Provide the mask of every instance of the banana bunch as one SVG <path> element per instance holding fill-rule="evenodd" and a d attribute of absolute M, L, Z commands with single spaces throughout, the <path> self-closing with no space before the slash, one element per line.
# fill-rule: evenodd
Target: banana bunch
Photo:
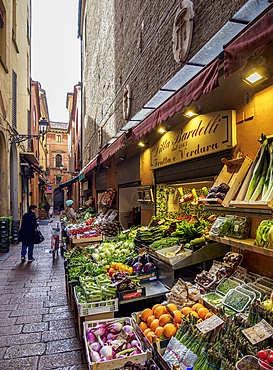
<path fill-rule="evenodd" d="M 254 244 L 261 247 L 273 249 L 273 247 L 272 240 L 270 244 L 271 237 L 270 239 L 270 237 L 272 233 L 273 227 L 273 219 L 268 219 L 270 220 L 265 220 L 261 222 L 256 232 L 256 238 Z"/>

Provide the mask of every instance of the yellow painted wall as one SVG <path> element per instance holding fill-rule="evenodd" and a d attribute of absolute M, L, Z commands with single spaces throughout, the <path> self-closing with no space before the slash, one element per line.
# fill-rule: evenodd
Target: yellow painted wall
<path fill-rule="evenodd" d="M 16 21 L 15 38 L 18 49 L 17 51 L 12 39 L 13 11 L 12 4 L 13 0 L 2 0 L 2 6 L 5 12 L 5 40 L 1 38 L 2 46 L 4 41 L 6 45 L 5 51 L 1 48 L 1 53 L 5 63 L 0 63 L 0 98 L 3 102 L 0 105 L 0 112 L 6 119 L 8 123 L 1 116 L 0 124 L 9 130 L 8 122 L 12 126 L 12 71 L 14 70 L 17 74 L 17 131 L 22 134 L 26 134 L 28 126 L 28 110 L 30 110 L 30 82 L 29 78 L 30 66 L 30 45 L 27 36 L 27 18 L 30 27 L 30 0 L 21 0 L 16 2 Z M 8 141 L 8 136 L 7 131 L 0 128 L 5 138 L 7 149 L 5 153 L 6 157 L 4 160 L 8 165 L 8 172 L 6 173 L 5 184 L 1 183 L 7 190 L 7 200 L 3 212 L 5 214 L 10 214 L 10 144 Z M 20 218 L 20 204 L 22 201 L 22 185 L 20 173 L 20 153 L 26 151 L 26 143 L 22 143 L 21 147 L 17 146 L 18 168 L 18 213 Z"/>

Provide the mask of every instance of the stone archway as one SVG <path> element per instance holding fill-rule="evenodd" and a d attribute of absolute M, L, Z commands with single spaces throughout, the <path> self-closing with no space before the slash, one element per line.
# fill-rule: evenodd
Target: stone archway
<path fill-rule="evenodd" d="M 8 170 L 7 161 L 7 146 L 5 138 L 2 132 L 0 130 L 0 216 L 8 215 L 9 214 L 9 210 L 10 208 L 8 202 L 9 197 L 8 194 L 8 177 L 7 168 Z"/>
<path fill-rule="evenodd" d="M 18 220 L 18 212 L 19 214 L 18 205 L 18 158 L 16 144 L 13 143 L 10 148 L 10 192 L 11 208 L 11 212 L 10 212 L 13 217 L 13 220 Z"/>

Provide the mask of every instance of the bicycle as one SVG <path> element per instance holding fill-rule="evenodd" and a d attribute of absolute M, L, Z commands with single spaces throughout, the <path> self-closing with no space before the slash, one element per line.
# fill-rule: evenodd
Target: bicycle
<path fill-rule="evenodd" d="M 60 228 L 58 222 L 56 228 L 52 228 L 51 231 L 52 236 L 51 237 L 51 244 L 52 254 L 53 262 L 55 259 L 55 254 L 57 253 L 58 256 L 59 245 L 60 237 Z"/>

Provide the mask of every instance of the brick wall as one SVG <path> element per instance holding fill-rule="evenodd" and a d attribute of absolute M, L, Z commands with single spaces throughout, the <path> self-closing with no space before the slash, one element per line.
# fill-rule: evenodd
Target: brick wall
<path fill-rule="evenodd" d="M 107 143 L 114 133 L 126 123 L 123 117 L 122 93 L 120 93 L 107 114 L 106 110 L 114 99 L 118 91 L 128 75 L 166 12 L 173 2 L 172 0 L 155 0 L 117 1 L 111 0 L 100 2 L 93 0 L 87 0 L 84 30 L 83 35 L 83 51 L 84 55 L 83 68 L 83 113 L 84 117 L 83 138 L 83 166 L 89 162 L 97 153 L 100 149 L 98 142 L 98 135 L 95 130 L 100 122 L 104 122 L 103 131 L 103 146 Z M 126 83 L 130 85 L 132 94 L 130 118 L 137 113 L 158 91 L 165 84 L 181 69 L 182 65 L 175 62 L 172 51 L 172 35 L 174 18 L 179 1 L 176 1 L 155 36 Z M 231 1 L 217 0 L 195 0 L 194 4 L 195 14 L 193 39 L 188 59 L 192 58 L 229 19 L 238 11 L 247 0 L 235 0 Z"/>

